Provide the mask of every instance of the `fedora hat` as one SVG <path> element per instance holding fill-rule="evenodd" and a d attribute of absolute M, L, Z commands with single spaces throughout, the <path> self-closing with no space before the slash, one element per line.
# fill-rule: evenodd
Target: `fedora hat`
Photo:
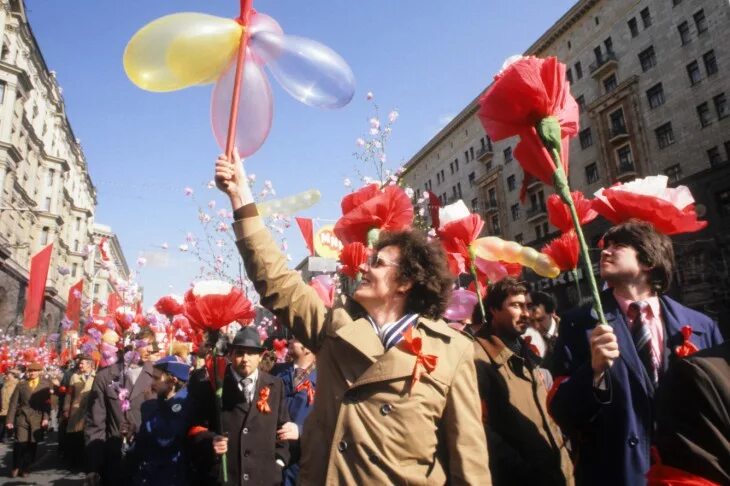
<path fill-rule="evenodd" d="M 257 330 L 251 326 L 245 326 L 238 331 L 230 345 L 232 347 L 239 347 L 258 350 L 263 352 L 266 348 L 262 346 L 259 334 Z"/>

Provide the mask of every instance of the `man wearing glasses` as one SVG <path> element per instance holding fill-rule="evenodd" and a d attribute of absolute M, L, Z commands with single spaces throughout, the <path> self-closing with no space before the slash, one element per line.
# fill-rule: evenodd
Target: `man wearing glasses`
<path fill-rule="evenodd" d="M 447 304 L 453 280 L 448 271 L 443 251 L 418 232 L 383 233 L 375 245 L 371 261 L 361 266 L 362 282 L 345 305 L 327 309 L 312 288 L 305 284 L 297 272 L 286 269 L 286 261 L 260 219 L 240 162 L 235 155 L 232 163 L 222 156 L 216 162 L 216 185 L 231 198 L 235 221 L 233 226 L 247 272 L 261 296 L 261 303 L 277 315 L 278 321 L 289 328 L 300 342 L 317 354 L 318 388 L 314 409 L 305 422 L 302 439 L 300 484 L 491 484 L 484 431 L 481 425 L 472 342 L 439 319 Z"/>

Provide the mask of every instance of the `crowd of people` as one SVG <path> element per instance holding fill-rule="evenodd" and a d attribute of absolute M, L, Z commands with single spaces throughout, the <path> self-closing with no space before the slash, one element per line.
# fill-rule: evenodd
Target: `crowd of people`
<path fill-rule="evenodd" d="M 35 449 L 53 414 L 58 414 L 60 451 L 72 466 L 84 467 L 90 484 L 202 485 L 207 484 L 314 484 L 622 485 L 661 484 L 730 484 L 730 350 L 714 320 L 667 297 L 674 266 L 672 241 L 648 223 L 636 220 L 615 225 L 604 235 L 599 268 L 604 288 L 600 296 L 607 323 L 600 325 L 594 302 L 574 309 L 558 309 L 551 294 L 532 290 L 524 281 L 508 276 L 492 284 L 468 321 L 449 326 L 442 318 L 454 284 L 443 249 L 419 231 L 380 232 L 353 292 L 329 308 L 296 271 L 287 269 L 286 260 L 258 215 L 241 163 L 221 157 L 216 162 L 216 185 L 231 199 L 237 244 L 249 278 L 288 339 L 288 360 L 275 364 L 271 347 L 252 326 L 243 327 L 224 344 L 212 342 L 193 355 L 184 346 L 160 353 L 154 334 L 143 328 L 121 352 L 134 356 L 96 370 L 92 357 L 81 355 L 54 383 L 45 378 L 40 363 L 6 372 L 0 405 L 5 434 L 15 433 L 12 476 L 23 476 L 32 466 Z"/>

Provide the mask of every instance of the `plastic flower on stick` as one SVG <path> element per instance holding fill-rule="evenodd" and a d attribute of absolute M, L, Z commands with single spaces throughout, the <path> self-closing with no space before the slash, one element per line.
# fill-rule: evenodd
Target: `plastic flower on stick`
<path fill-rule="evenodd" d="M 240 0 L 240 16 L 233 20 L 200 13 L 176 13 L 159 18 L 140 29 L 129 42 L 124 52 L 124 68 L 131 81 L 140 88 L 155 92 L 169 92 L 193 86 L 215 83 L 211 104 L 211 123 L 216 140 L 230 159 L 234 145 L 242 157 L 250 156 L 263 144 L 270 130 L 273 116 L 273 95 L 264 67 L 291 96 L 308 105 L 323 108 L 339 108 L 349 103 L 354 93 L 354 75 L 345 61 L 329 47 L 307 38 L 286 35 L 274 19 L 251 8 L 254 0 Z"/>
<path fill-rule="evenodd" d="M 568 170 L 569 138 L 577 134 L 579 127 L 579 116 L 577 103 L 570 93 L 570 87 L 565 74 L 567 68 L 554 57 L 543 59 L 532 57 L 521 57 L 504 67 L 480 100 L 479 119 L 492 140 L 498 141 L 513 136 L 519 136 L 519 141 L 515 149 L 515 156 L 526 173 L 554 186 L 557 194 L 568 207 L 579 244 L 599 321 L 606 325 L 606 320 L 603 310 L 586 243 L 575 204 L 571 195 L 567 177 Z"/>

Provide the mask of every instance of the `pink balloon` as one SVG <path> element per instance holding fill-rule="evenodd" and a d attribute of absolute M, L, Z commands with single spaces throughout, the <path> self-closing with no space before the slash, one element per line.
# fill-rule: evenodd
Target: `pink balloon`
<path fill-rule="evenodd" d="M 475 264 L 478 269 L 487 276 L 488 282 L 495 283 L 508 276 L 508 272 L 506 268 L 501 262 L 485 260 L 478 257 L 475 260 Z"/>
<path fill-rule="evenodd" d="M 270 85 L 263 70 L 254 60 L 249 49 L 247 53 L 242 76 L 242 88 L 239 100 L 235 141 L 239 154 L 242 158 L 250 156 L 258 150 L 264 142 L 268 135 L 271 127 L 273 115 L 273 98 Z M 213 91 L 211 105 L 211 123 L 215 138 L 222 150 L 225 150 L 236 69 L 236 60 L 234 59 L 221 77 L 217 81 Z"/>
<path fill-rule="evenodd" d="M 252 39 L 260 32 L 268 32 L 282 37 L 284 34 L 283 30 L 276 20 L 265 14 L 257 12 L 251 18 L 249 29 L 249 34 Z M 265 61 L 259 54 L 255 46 L 255 42 L 251 43 L 253 58 L 258 65 L 263 65 Z"/>
<path fill-rule="evenodd" d="M 476 293 L 466 289 L 459 288 L 453 291 L 447 308 L 444 314 L 444 318 L 453 321 L 460 321 L 471 317 L 475 306 L 478 301 Z"/>

